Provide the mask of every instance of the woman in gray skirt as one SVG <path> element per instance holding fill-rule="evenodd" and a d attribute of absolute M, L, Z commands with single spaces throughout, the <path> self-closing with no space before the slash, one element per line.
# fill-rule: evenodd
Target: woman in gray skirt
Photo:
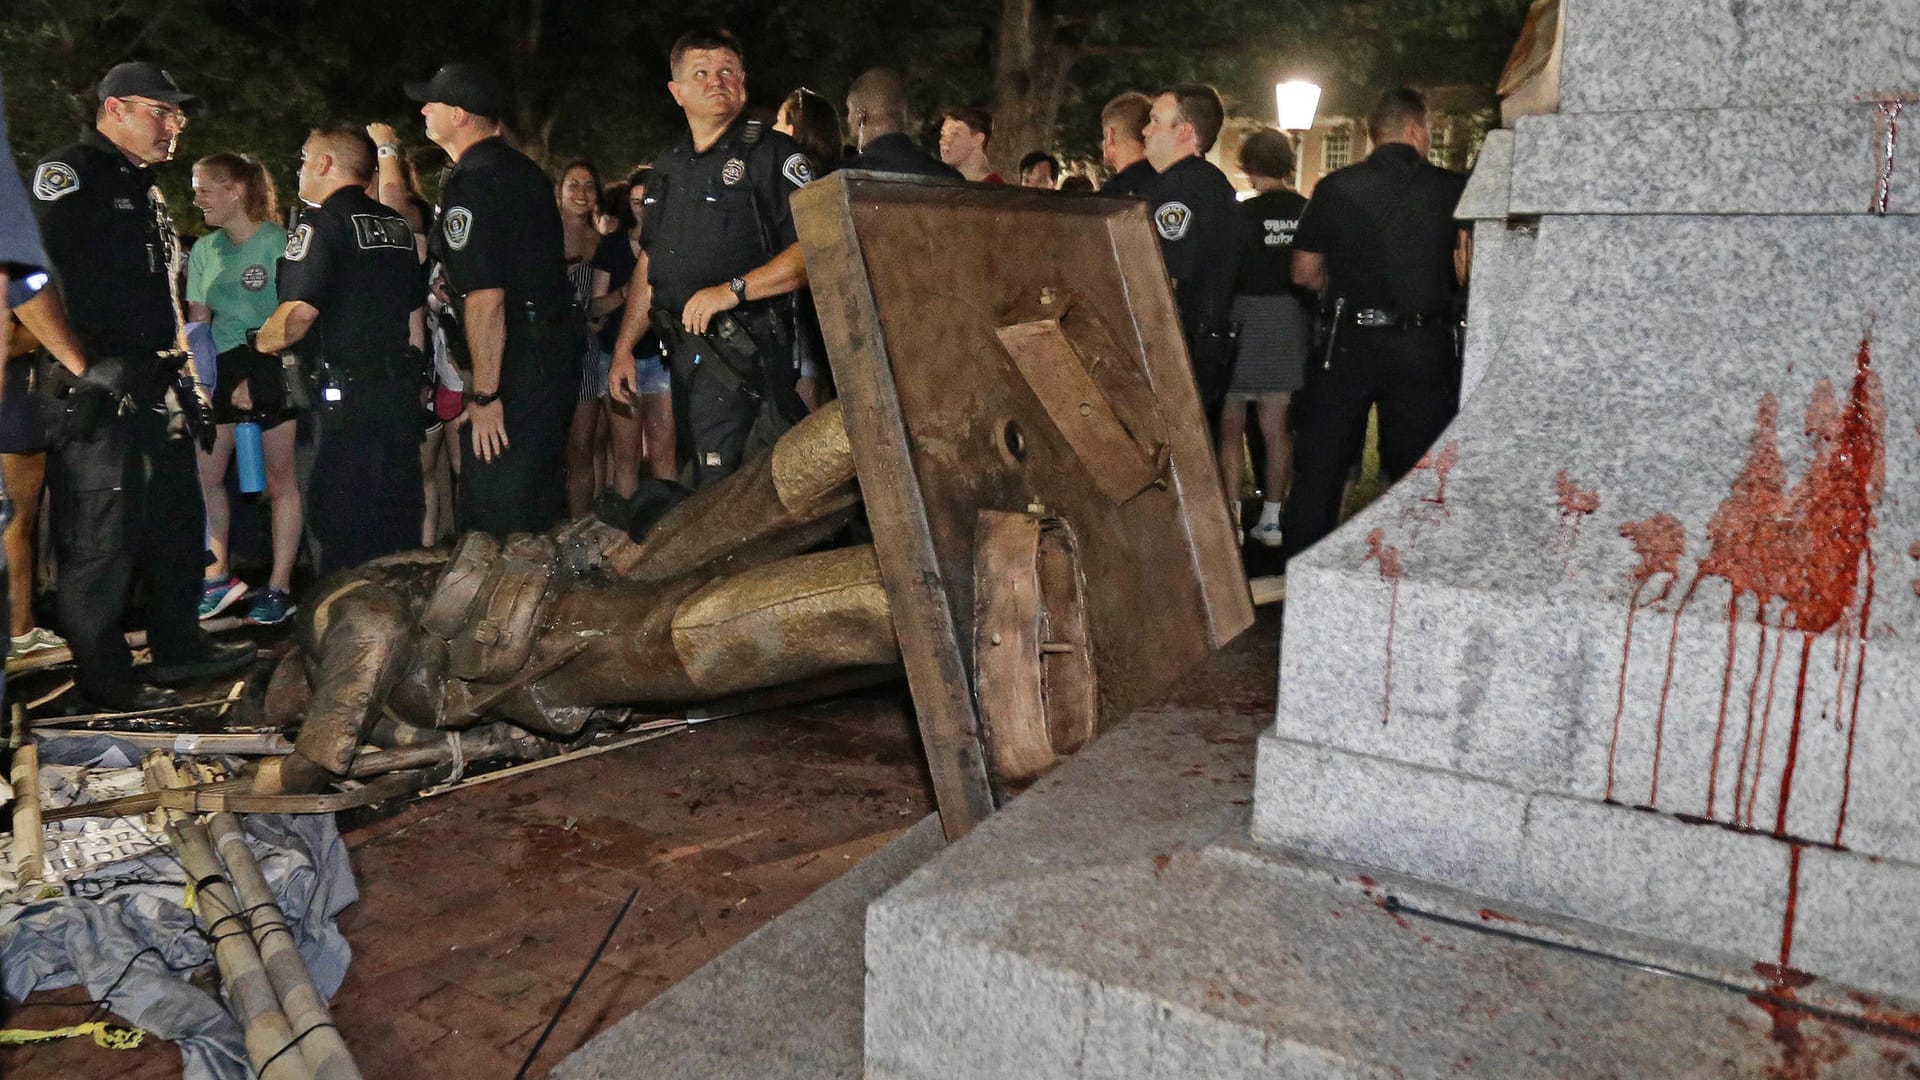
<path fill-rule="evenodd" d="M 1271 547 L 1281 546 L 1281 505 L 1290 480 L 1293 447 L 1286 420 L 1291 395 L 1302 386 L 1311 330 L 1311 296 L 1291 284 L 1291 256 L 1295 227 L 1307 200 L 1293 189 L 1294 153 L 1289 137 L 1274 129 L 1261 129 L 1241 143 L 1240 164 L 1258 194 L 1240 204 L 1241 260 L 1231 317 L 1237 334 L 1237 356 L 1219 432 L 1219 453 L 1222 476 L 1235 520 L 1238 516 L 1247 408 L 1254 405 L 1265 444 L 1263 487 L 1265 501 L 1252 539 Z"/>

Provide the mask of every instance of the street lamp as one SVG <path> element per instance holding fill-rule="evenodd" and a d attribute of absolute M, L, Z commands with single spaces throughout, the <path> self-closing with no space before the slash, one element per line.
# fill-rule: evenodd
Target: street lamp
<path fill-rule="evenodd" d="M 1275 85 L 1278 124 L 1292 138 L 1295 155 L 1295 187 L 1303 170 L 1299 160 L 1304 133 L 1312 127 L 1321 91 L 1316 84 L 1302 80 L 1290 80 Z"/>
<path fill-rule="evenodd" d="M 1275 88 L 1279 127 L 1289 132 L 1303 132 L 1311 128 L 1322 89 L 1313 83 L 1301 80 L 1292 80 L 1277 84 Z"/>

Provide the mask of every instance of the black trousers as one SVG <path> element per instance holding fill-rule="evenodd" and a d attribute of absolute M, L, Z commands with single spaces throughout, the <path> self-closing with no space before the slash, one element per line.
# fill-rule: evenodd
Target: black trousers
<path fill-rule="evenodd" d="M 684 422 L 690 455 L 681 475 L 685 485 L 696 490 L 711 486 L 738 469 L 747 456 L 770 446 L 805 413 L 790 383 L 759 397 L 737 378 L 726 378 L 717 367 L 723 362 L 691 344 L 699 339 L 687 338 L 688 345 L 673 349 L 670 355 L 677 422 Z M 792 372 L 791 345 L 781 355 L 774 356 L 762 368 L 768 372 Z"/>
<path fill-rule="evenodd" d="M 1380 467 L 1384 484 L 1391 484 L 1411 469 L 1451 421 L 1458 407 L 1459 373 L 1449 329 L 1444 326 L 1415 329 L 1373 329 L 1343 325 L 1330 371 L 1310 359 L 1306 384 L 1293 400 L 1295 473 L 1283 520 L 1283 554 L 1287 559 L 1318 542 L 1336 527 L 1348 472 L 1362 459 L 1369 411 L 1378 406 Z"/>
<path fill-rule="evenodd" d="M 421 421 L 418 380 L 406 377 L 349 380 L 341 403 L 317 413 L 315 458 L 306 501 L 308 527 L 319 547 L 318 574 L 324 575 L 357 566 L 371 559 L 419 546 L 424 504 L 420 458 Z"/>
<path fill-rule="evenodd" d="M 166 413 L 155 405 L 143 405 L 131 416 L 109 421 L 88 440 L 74 440 L 49 452 L 50 532 L 57 560 L 56 585 L 59 617 L 78 669 L 76 681 L 82 693 L 116 694 L 132 688 L 131 657 L 121 629 L 133 574 L 137 569 L 149 584 L 146 617 L 148 644 L 157 663 L 188 660 L 208 648 L 209 638 L 199 629 L 197 609 L 205 560 L 205 511 L 198 482 L 194 446 L 187 437 L 168 438 Z"/>
<path fill-rule="evenodd" d="M 457 513 L 460 529 L 484 531 L 502 537 L 515 532 L 542 532 L 566 515 L 566 454 L 569 426 L 579 391 L 578 367 L 585 344 L 584 326 L 566 321 L 533 325 L 510 323 L 503 359 L 500 391 L 509 446 L 488 463 L 472 452 L 471 430 L 464 428 L 459 433 L 463 459 L 459 482 Z"/>

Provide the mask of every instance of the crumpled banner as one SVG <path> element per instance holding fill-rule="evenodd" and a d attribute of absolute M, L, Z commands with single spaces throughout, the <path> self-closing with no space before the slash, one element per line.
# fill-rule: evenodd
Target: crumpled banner
<path fill-rule="evenodd" d="M 95 898 L 68 896 L 22 904 L 0 905 L 0 986 L 16 1002 L 34 991 L 83 985 L 91 998 L 111 997 L 109 1011 L 129 1023 L 180 1045 L 184 1080 L 251 1080 L 241 1025 L 218 999 L 187 981 L 190 970 L 212 963 L 212 951 L 185 904 L 186 873 L 169 850 L 113 865 L 68 884 L 79 894 L 102 890 Z M 331 815 L 250 815 L 240 818 L 249 844 L 270 884 L 320 994 L 330 999 L 345 977 L 352 951 L 333 919 L 358 898 L 345 847 Z M 63 739 L 41 743 L 42 761 L 122 767 L 141 758 L 139 749 L 104 736 L 98 739 Z"/>

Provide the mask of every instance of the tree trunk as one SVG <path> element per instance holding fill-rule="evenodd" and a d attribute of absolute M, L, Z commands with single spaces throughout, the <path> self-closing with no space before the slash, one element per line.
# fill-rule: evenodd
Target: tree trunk
<path fill-rule="evenodd" d="M 554 58 L 543 56 L 546 0 L 515 0 L 508 26 L 508 52 L 513 77 L 509 115 L 505 117 L 508 142 L 544 167 L 550 149 L 550 139 L 556 116 L 555 95 L 549 73 L 553 70 Z"/>
<path fill-rule="evenodd" d="M 994 61 L 993 135 L 988 151 L 995 170 L 1016 184 L 1019 159 L 1034 149 L 1050 149 L 1055 143 L 1059 113 L 1069 71 L 1079 56 L 1076 48 L 1062 41 L 1051 21 L 1040 9 L 1040 0 L 1004 0 Z"/>

